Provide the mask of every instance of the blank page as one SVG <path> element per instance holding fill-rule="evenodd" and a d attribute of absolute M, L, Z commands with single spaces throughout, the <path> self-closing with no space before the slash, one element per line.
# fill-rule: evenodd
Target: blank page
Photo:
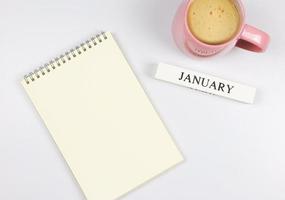
<path fill-rule="evenodd" d="M 156 112 L 110 33 L 104 33 L 78 47 L 59 59 L 57 59 L 23 79 L 22 84 L 40 115 L 88 200 L 108 200 L 117 198 L 178 163 L 183 160 L 181 155 Z"/>

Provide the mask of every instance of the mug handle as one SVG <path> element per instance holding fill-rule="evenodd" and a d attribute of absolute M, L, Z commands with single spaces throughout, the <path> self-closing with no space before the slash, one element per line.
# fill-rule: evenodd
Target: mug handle
<path fill-rule="evenodd" d="M 270 36 L 266 33 L 252 26 L 246 24 L 244 27 L 236 46 L 241 48 L 244 49 L 255 52 L 264 52 L 267 48 L 270 41 Z"/>

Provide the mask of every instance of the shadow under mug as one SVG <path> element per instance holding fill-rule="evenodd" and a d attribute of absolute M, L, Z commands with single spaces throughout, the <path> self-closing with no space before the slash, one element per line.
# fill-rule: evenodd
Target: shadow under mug
<path fill-rule="evenodd" d="M 194 0 L 186 0 L 179 7 L 173 22 L 172 29 L 172 33 L 175 41 L 178 47 L 185 53 L 189 55 L 193 54 L 199 56 L 210 56 L 215 55 L 219 53 L 228 51 L 236 46 L 250 51 L 257 52 L 263 52 L 267 49 L 270 39 L 268 34 L 252 26 L 245 24 L 245 12 L 244 7 L 240 0 L 235 0 L 235 4 L 239 12 L 241 21 L 239 30 L 235 36 L 231 40 L 227 42 L 222 44 L 214 45 L 204 43 L 199 40 L 192 34 L 188 25 L 188 21 L 187 17 L 189 8 Z"/>

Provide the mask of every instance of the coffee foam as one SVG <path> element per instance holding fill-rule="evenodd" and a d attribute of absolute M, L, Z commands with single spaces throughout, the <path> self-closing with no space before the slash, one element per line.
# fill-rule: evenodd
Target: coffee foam
<path fill-rule="evenodd" d="M 188 26 L 192 33 L 196 38 L 202 42 L 209 44 L 215 45 L 224 43 L 228 41 L 234 37 L 238 31 L 240 27 L 240 15 L 238 10 L 233 0 L 194 0 L 191 4 L 188 13 Z"/>

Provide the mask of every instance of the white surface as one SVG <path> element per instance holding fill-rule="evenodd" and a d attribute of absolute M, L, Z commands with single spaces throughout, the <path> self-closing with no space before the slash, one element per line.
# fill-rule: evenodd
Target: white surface
<path fill-rule="evenodd" d="M 284 124 L 285 100 L 284 88 L 285 58 L 285 27 L 285 1 L 281 0 L 270 1 L 244 0 L 248 15 L 247 21 L 267 31 L 272 36 L 272 42 L 268 51 L 264 54 L 256 54 L 237 49 L 224 56 L 204 60 L 188 58 L 177 50 L 170 36 L 170 23 L 181 0 L 152 0 L 66 1 L 46 0 L 6 1 L 2 0 L 0 10 L 0 126 L 0 199 L 11 200 L 66 200 L 79 200 L 84 198 L 50 136 L 20 84 L 23 75 L 92 35 L 97 30 L 109 30 L 114 33 L 133 68 L 186 158 L 186 162 L 129 194 L 123 199 L 130 200 L 162 199 L 167 200 L 234 200 L 247 199 L 254 200 L 285 200 L 285 128 Z M 179 87 L 153 79 L 154 67 L 160 61 L 212 74 L 257 87 L 256 104 L 246 105 Z"/>

